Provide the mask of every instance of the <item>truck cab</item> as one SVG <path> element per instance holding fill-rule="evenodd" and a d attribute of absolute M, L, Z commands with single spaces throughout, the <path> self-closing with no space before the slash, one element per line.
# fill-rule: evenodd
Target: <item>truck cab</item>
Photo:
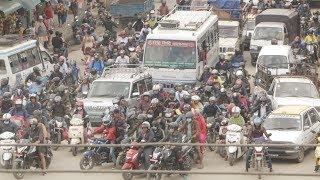
<path fill-rule="evenodd" d="M 220 54 L 226 55 L 225 56 L 226 59 L 231 59 L 234 54 L 236 49 L 240 49 L 240 42 L 241 40 L 239 35 L 240 29 L 239 22 L 237 21 L 220 21 L 219 19 L 218 23 L 219 31 L 219 42 Z"/>

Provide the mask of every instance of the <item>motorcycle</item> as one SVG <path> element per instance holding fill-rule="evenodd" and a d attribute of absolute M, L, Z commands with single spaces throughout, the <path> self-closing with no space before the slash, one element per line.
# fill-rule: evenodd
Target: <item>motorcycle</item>
<path fill-rule="evenodd" d="M 242 131 L 242 127 L 239 126 L 235 124 L 232 124 L 227 126 L 226 139 L 226 144 L 233 145 L 231 144 L 235 144 L 246 143 L 246 141 Z M 230 166 L 233 166 L 236 159 L 240 158 L 241 157 L 245 154 L 246 151 L 244 147 L 230 146 L 228 146 L 227 149 L 227 155 L 228 161 Z"/>
<path fill-rule="evenodd" d="M 228 123 L 227 119 L 223 120 L 222 120 L 220 124 L 219 131 L 219 138 L 218 143 L 221 144 L 226 144 L 226 136 Z M 217 147 L 217 152 L 222 158 L 226 158 L 227 152 L 226 153 L 226 148 L 224 147 Z"/>
<path fill-rule="evenodd" d="M 318 56 L 317 51 L 318 51 L 317 49 L 317 45 L 314 43 L 306 43 L 306 48 L 308 52 L 308 55 L 310 59 L 311 63 L 312 63 L 316 62 L 317 58 L 317 54 Z"/>
<path fill-rule="evenodd" d="M 40 158 L 37 151 L 36 150 L 36 146 L 18 146 L 16 156 L 13 162 L 13 169 L 16 170 L 23 170 L 30 169 L 33 167 L 39 169 L 41 166 Z M 51 162 L 53 155 L 51 151 L 50 147 L 47 147 L 47 151 L 45 154 L 46 165 L 47 167 L 48 168 Z M 24 173 L 22 172 L 14 172 L 13 174 L 16 179 L 21 179 L 24 177 Z M 24 144 L 30 143 L 30 140 L 27 139 L 23 139 L 19 141 Z"/>
<path fill-rule="evenodd" d="M 219 124 L 215 118 L 213 117 L 207 117 L 207 143 L 216 143 L 218 137 L 218 133 L 217 128 L 219 131 Z M 211 151 L 215 151 L 216 146 L 209 146 L 209 148 Z"/>
<path fill-rule="evenodd" d="M 112 160 L 109 155 L 110 153 L 110 148 L 108 147 L 92 147 L 84 153 L 82 158 L 80 161 L 80 166 L 81 170 L 90 170 L 95 166 L 99 166 L 105 164 L 103 163 L 108 163 L 112 162 Z M 109 141 L 104 139 L 102 139 L 96 138 L 98 139 L 90 140 L 89 144 L 91 145 L 96 144 L 100 145 L 101 144 L 109 144 Z M 119 149 L 117 147 L 115 151 L 116 155 L 117 157 L 119 153 Z"/>
<path fill-rule="evenodd" d="M 61 144 L 61 141 L 68 139 L 66 129 L 66 123 L 62 117 L 55 117 L 49 124 L 50 134 L 52 141 L 55 144 Z M 56 146 L 52 148 L 54 149 L 52 150 L 57 150 L 58 148 L 58 146 Z"/>
<path fill-rule="evenodd" d="M 68 132 L 69 133 L 70 143 L 72 145 L 84 144 L 84 129 L 83 125 L 84 121 L 83 121 L 82 117 L 75 115 L 74 115 L 70 121 L 70 124 Z M 76 156 L 78 152 L 78 148 L 76 147 L 72 147 L 71 150 L 73 156 Z"/>
<path fill-rule="evenodd" d="M 133 142 L 131 147 L 130 148 L 126 153 L 126 159 L 124 164 L 121 169 L 124 170 L 131 170 L 140 169 L 140 168 L 142 165 L 139 159 L 140 159 L 140 152 L 139 147 L 135 146 L 135 144 L 137 143 Z M 132 180 L 134 174 L 129 172 L 125 172 L 121 174 L 124 180 Z"/>
<path fill-rule="evenodd" d="M 0 161 L 2 166 L 6 169 L 10 169 L 12 165 L 14 150 L 14 146 L 4 146 L 2 147 L 0 146 L 0 153 L 1 157 Z M 0 144 L 15 144 L 15 139 L 14 141 L 15 134 L 11 132 L 4 132 L 0 134 Z"/>
<path fill-rule="evenodd" d="M 255 170 L 258 171 L 262 171 L 264 167 L 267 167 L 266 153 L 266 149 L 267 147 L 260 146 L 257 145 L 265 142 L 267 141 L 263 138 L 256 138 L 258 139 L 254 139 L 253 142 L 254 144 L 258 144 L 255 146 L 253 148 L 253 154 L 250 167 L 257 169 Z M 271 169 L 270 170 L 271 172 Z"/>

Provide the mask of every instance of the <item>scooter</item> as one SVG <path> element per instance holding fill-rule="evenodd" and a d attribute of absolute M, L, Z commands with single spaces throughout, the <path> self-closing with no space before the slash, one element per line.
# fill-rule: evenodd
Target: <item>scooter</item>
<path fill-rule="evenodd" d="M 228 123 L 227 119 L 225 119 L 221 121 L 219 129 L 219 136 L 218 143 L 221 144 L 226 144 L 226 136 Z M 217 147 L 217 151 L 216 151 L 222 158 L 226 158 L 226 148 L 224 147 Z"/>
<path fill-rule="evenodd" d="M 10 169 L 12 166 L 13 157 L 14 151 L 14 147 L 12 146 L 2 146 L 4 147 L 0 147 L 0 153 L 1 157 L 0 161 L 2 166 L 6 169 Z M 0 134 L 0 145 L 3 144 L 14 144 L 16 143 L 14 139 L 15 135 L 15 133 L 9 132 L 2 132 L 4 133 Z"/>
<path fill-rule="evenodd" d="M 84 129 L 83 125 L 84 121 L 83 121 L 82 117 L 75 115 L 74 115 L 70 121 L 70 124 L 68 132 L 69 133 L 70 143 L 72 145 L 84 144 Z M 72 147 L 71 150 L 73 156 L 76 156 L 78 152 L 78 148 L 76 147 Z"/>
<path fill-rule="evenodd" d="M 136 142 L 133 142 L 131 148 L 127 151 L 126 156 L 125 164 L 123 165 L 121 169 L 124 170 L 130 170 L 139 169 L 141 166 L 142 165 L 139 159 L 140 159 L 140 152 L 139 147 L 135 146 Z M 122 173 L 123 180 L 132 180 L 134 175 L 133 173 L 126 172 Z"/>
<path fill-rule="evenodd" d="M 235 124 L 232 124 L 227 126 L 226 140 L 226 144 L 233 145 L 231 144 L 235 144 L 246 143 L 246 141 L 242 131 L 242 127 L 239 126 Z M 228 146 L 227 149 L 227 155 L 228 161 L 230 166 L 233 166 L 236 159 L 240 158 L 241 157 L 245 154 L 245 148 L 243 147 L 232 146 Z"/>

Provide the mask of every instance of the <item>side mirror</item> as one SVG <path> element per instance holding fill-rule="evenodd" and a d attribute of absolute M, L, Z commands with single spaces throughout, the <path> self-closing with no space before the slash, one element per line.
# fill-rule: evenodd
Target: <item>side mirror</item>
<path fill-rule="evenodd" d="M 271 91 L 267 91 L 267 95 L 268 95 L 272 96 L 273 94 L 273 92 Z"/>
<path fill-rule="evenodd" d="M 140 95 L 140 93 L 138 92 L 133 92 L 132 95 L 132 97 L 139 97 Z"/>
<path fill-rule="evenodd" d="M 302 129 L 306 130 L 310 129 L 310 126 L 304 126 L 304 128 Z"/>

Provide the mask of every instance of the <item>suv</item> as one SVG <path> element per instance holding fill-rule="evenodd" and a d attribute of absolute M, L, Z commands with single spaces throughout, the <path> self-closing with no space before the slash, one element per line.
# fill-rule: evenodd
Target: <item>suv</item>
<path fill-rule="evenodd" d="M 320 131 L 320 117 L 317 110 L 313 107 L 309 106 L 303 106 L 299 105 L 297 106 L 284 106 L 279 108 L 271 113 L 264 121 L 263 125 L 266 129 L 267 133 L 271 133 L 270 139 L 272 144 L 295 144 L 298 146 L 284 147 L 286 146 L 276 147 L 269 147 L 268 151 L 271 157 L 275 158 L 286 159 L 294 159 L 298 162 L 302 162 L 304 158 L 305 151 L 307 147 L 302 147 L 298 144 L 310 144 L 314 143 L 316 137 L 316 133 Z"/>
<path fill-rule="evenodd" d="M 101 122 L 101 117 L 108 109 L 110 107 L 113 105 L 113 101 L 115 98 L 124 97 L 129 103 L 129 105 L 133 105 L 137 103 L 137 98 L 145 92 L 152 90 L 152 79 L 150 75 L 144 71 L 146 69 L 138 68 L 109 68 L 111 69 L 106 69 L 101 78 L 94 81 L 93 82 L 86 98 L 83 100 L 84 104 L 84 108 L 86 111 L 92 124 L 96 125 Z"/>

